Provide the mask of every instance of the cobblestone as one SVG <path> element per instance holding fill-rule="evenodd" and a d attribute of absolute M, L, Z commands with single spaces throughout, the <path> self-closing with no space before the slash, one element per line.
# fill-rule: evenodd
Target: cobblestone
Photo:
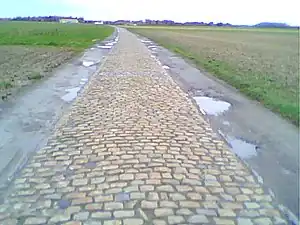
<path fill-rule="evenodd" d="M 150 51 L 132 34 L 121 28 L 119 41 L 106 58 L 101 70 L 92 76 L 68 112 L 60 121 L 45 147 L 34 155 L 12 184 L 9 196 L 1 206 L 0 224 L 19 225 L 29 224 L 106 225 L 135 225 L 152 224 L 156 225 L 179 224 L 241 224 L 245 225 L 272 224 L 287 224 L 284 217 L 277 211 L 275 202 L 254 178 L 251 173 L 217 136 L 198 112 L 197 108 L 187 96 L 151 55 Z M 59 201 L 69 202 L 67 206 L 60 208 Z"/>

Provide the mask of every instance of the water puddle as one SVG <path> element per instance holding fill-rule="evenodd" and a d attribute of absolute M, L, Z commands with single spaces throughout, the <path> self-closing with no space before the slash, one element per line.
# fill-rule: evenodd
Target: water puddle
<path fill-rule="evenodd" d="M 149 45 L 148 48 L 151 49 L 157 49 L 157 46 L 153 45 Z"/>
<path fill-rule="evenodd" d="M 60 98 L 63 98 L 61 99 L 67 102 L 69 102 L 73 100 L 77 97 L 78 93 L 79 92 L 81 88 L 79 87 L 74 87 L 76 88 L 66 89 L 66 93 L 67 91 L 68 93 Z"/>
<path fill-rule="evenodd" d="M 163 65 L 163 68 L 167 70 L 171 68 L 170 67 L 166 65 Z"/>
<path fill-rule="evenodd" d="M 89 80 L 86 78 L 82 78 L 80 82 L 80 86 L 81 85 L 87 84 L 85 83 Z"/>
<path fill-rule="evenodd" d="M 83 66 L 88 67 L 89 67 L 96 64 L 95 62 L 89 61 L 83 61 L 82 64 Z"/>
<path fill-rule="evenodd" d="M 194 99 L 201 110 L 202 109 L 206 114 L 210 115 L 217 116 L 228 110 L 230 108 L 231 104 L 227 102 L 214 99 L 209 97 L 201 96 L 195 96 Z"/>
<path fill-rule="evenodd" d="M 282 167 L 281 170 L 283 174 L 287 175 L 291 175 L 293 173 L 291 171 L 287 169 Z"/>
<path fill-rule="evenodd" d="M 236 153 L 239 157 L 243 158 L 243 159 L 252 157 L 257 155 L 257 146 L 246 141 L 240 139 L 228 137 L 228 142 L 234 153 Z"/>
<path fill-rule="evenodd" d="M 113 47 L 111 46 L 97 46 L 98 48 L 105 49 L 111 49 Z"/>
<path fill-rule="evenodd" d="M 233 137 L 228 135 L 226 135 L 221 131 L 219 129 L 219 134 L 226 140 L 229 146 L 236 155 L 243 159 L 247 159 L 257 155 L 258 146 L 242 138 Z"/>
<path fill-rule="evenodd" d="M 230 122 L 228 121 L 223 121 L 222 124 L 226 126 L 230 126 Z"/>
<path fill-rule="evenodd" d="M 112 46 L 116 43 L 112 42 L 111 43 L 107 43 L 104 45 L 108 46 Z"/>
<path fill-rule="evenodd" d="M 151 41 L 147 40 L 141 40 L 142 43 L 153 43 Z"/>

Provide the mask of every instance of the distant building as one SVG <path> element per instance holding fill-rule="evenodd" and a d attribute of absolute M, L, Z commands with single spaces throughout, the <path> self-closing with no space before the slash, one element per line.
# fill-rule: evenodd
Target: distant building
<path fill-rule="evenodd" d="M 98 21 L 93 24 L 99 25 L 103 25 L 105 23 L 102 21 Z"/>
<path fill-rule="evenodd" d="M 78 19 L 60 19 L 59 22 L 62 23 L 79 23 Z"/>

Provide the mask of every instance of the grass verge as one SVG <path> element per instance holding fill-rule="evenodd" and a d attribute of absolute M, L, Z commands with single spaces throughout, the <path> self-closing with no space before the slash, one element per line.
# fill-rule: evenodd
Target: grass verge
<path fill-rule="evenodd" d="M 51 46 L 64 47 L 76 49 L 83 49 L 88 47 L 93 44 L 93 40 L 102 40 L 109 36 L 114 32 L 114 28 L 109 26 L 105 26 L 82 24 L 65 24 L 55 23 L 21 22 L 0 22 L 0 45 L 12 45 L 43 46 Z"/>
<path fill-rule="evenodd" d="M 299 127 L 299 80 L 297 62 L 299 58 L 297 51 L 297 31 L 274 31 L 270 30 L 261 32 L 256 29 L 252 31 L 234 30 L 237 32 L 231 32 L 219 30 L 215 31 L 214 28 L 201 30 L 201 29 L 167 29 L 153 28 L 130 28 L 128 29 L 146 37 L 194 62 L 198 68 L 206 70 L 218 78 L 223 80 L 251 98 L 260 102 L 273 111 L 279 113 L 282 117 L 286 118 Z"/>

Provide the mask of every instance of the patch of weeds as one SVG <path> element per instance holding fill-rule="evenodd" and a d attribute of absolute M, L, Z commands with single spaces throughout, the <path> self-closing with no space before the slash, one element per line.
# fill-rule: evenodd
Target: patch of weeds
<path fill-rule="evenodd" d="M 40 73 L 36 72 L 33 73 L 28 76 L 28 80 L 39 80 L 43 77 Z"/>
<path fill-rule="evenodd" d="M 13 87 L 13 84 L 11 82 L 5 81 L 0 81 L 0 90 L 3 90 L 8 89 Z"/>

